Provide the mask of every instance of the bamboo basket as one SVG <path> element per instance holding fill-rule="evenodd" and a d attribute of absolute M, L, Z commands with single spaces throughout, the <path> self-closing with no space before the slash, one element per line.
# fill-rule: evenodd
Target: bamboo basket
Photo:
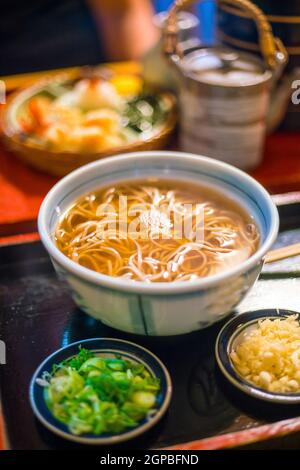
<path fill-rule="evenodd" d="M 57 77 L 40 81 L 34 85 L 14 93 L 8 98 L 7 103 L 1 110 L 1 138 L 7 148 L 18 156 L 24 162 L 34 168 L 43 172 L 56 176 L 63 176 L 77 168 L 93 161 L 107 157 L 111 157 L 123 153 L 150 150 L 157 150 L 165 148 L 175 128 L 177 119 L 176 104 L 175 98 L 171 93 L 154 91 L 154 93 L 159 95 L 165 102 L 169 110 L 165 120 L 154 135 L 150 139 L 143 140 L 93 153 L 85 153 L 49 150 L 44 146 L 36 142 L 26 140 L 22 135 L 11 118 L 11 109 L 40 91 L 52 81 L 62 82 L 70 77 L 66 74 L 56 76 Z"/>

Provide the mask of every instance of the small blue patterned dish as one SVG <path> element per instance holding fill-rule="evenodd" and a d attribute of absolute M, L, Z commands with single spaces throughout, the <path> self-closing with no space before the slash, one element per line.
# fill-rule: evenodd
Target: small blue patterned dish
<path fill-rule="evenodd" d="M 154 426 L 164 415 L 170 403 L 172 392 L 172 386 L 170 376 L 166 368 L 160 360 L 152 353 L 146 349 L 136 344 L 127 341 L 111 338 L 96 338 L 79 341 L 60 349 L 49 356 L 43 361 L 37 369 L 32 378 L 30 386 L 30 401 L 34 414 L 43 425 L 50 430 L 61 437 L 78 443 L 96 445 L 106 445 L 117 444 L 122 442 L 139 436 Z M 75 435 L 71 433 L 66 425 L 58 420 L 53 416 L 46 403 L 44 395 L 44 388 L 41 384 L 45 373 L 50 373 L 54 364 L 58 364 L 65 360 L 77 355 L 78 349 L 80 345 L 86 349 L 93 351 L 97 356 L 109 358 L 117 355 L 124 359 L 137 363 L 143 364 L 150 374 L 160 380 L 160 389 L 156 398 L 156 412 L 151 414 L 134 428 L 132 428 L 118 434 L 103 434 L 99 435 L 87 434 Z"/>
<path fill-rule="evenodd" d="M 243 339 L 245 333 L 249 332 L 257 326 L 258 321 L 268 318 L 274 319 L 279 318 L 285 318 L 289 315 L 299 315 L 299 312 L 280 309 L 265 309 L 261 310 L 243 313 L 233 318 L 223 326 L 217 338 L 215 348 L 215 354 L 218 366 L 225 377 L 233 386 L 252 397 L 272 403 L 293 405 L 300 404 L 300 393 L 274 393 L 258 387 L 249 382 L 239 374 L 232 361 L 230 356 L 232 351 Z"/>

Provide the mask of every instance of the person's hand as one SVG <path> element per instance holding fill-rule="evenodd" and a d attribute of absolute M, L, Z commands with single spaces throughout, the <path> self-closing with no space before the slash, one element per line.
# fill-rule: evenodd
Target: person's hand
<path fill-rule="evenodd" d="M 153 19 L 154 11 L 150 0 L 87 0 L 94 15 L 98 28 L 100 37 L 103 41 L 109 59 L 114 60 L 124 60 L 139 59 L 146 51 L 152 47 L 159 38 L 160 33 L 153 23 Z"/>

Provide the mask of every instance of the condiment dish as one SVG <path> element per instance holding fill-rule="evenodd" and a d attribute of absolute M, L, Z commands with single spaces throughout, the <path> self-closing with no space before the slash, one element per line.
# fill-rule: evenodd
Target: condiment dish
<path fill-rule="evenodd" d="M 153 353 L 142 347 L 134 343 L 118 339 L 110 338 L 96 338 L 79 341 L 71 344 L 56 351 L 46 358 L 38 367 L 32 378 L 30 386 L 30 401 L 33 412 L 39 421 L 47 428 L 54 433 L 65 439 L 83 444 L 98 445 L 106 445 L 117 444 L 140 436 L 154 426 L 163 416 L 167 410 L 170 403 L 172 392 L 172 385 L 170 376 L 166 368 L 163 364 Z M 53 366 L 73 357 L 78 353 L 79 346 L 94 353 L 98 358 L 115 358 L 116 356 L 120 359 L 129 361 L 135 364 L 143 365 L 149 374 L 154 378 L 159 380 L 159 390 L 157 393 L 155 401 L 155 408 L 151 410 L 145 419 L 141 420 L 136 427 L 127 428 L 126 430 L 119 433 L 108 433 L 97 435 L 89 433 L 85 433 L 78 435 L 72 433 L 67 426 L 56 418 L 51 412 L 47 404 L 45 397 L 45 376 L 49 376 L 53 369 Z"/>
<path fill-rule="evenodd" d="M 233 386 L 249 396 L 268 402 L 280 404 L 293 405 L 300 404 L 300 393 L 275 393 L 259 387 L 246 380 L 238 371 L 231 358 L 231 353 L 235 348 L 252 329 L 256 328 L 259 320 L 270 319 L 285 318 L 290 315 L 299 315 L 299 313 L 293 311 L 278 309 L 262 309 L 264 310 L 253 311 L 243 313 L 233 318 L 223 326 L 216 340 L 215 351 L 216 360 L 220 370 L 225 377 Z"/>

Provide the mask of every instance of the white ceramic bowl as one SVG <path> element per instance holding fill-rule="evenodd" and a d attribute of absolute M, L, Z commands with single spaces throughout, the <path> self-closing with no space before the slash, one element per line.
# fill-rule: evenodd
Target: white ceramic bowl
<path fill-rule="evenodd" d="M 265 189 L 252 178 L 243 172 L 225 163 L 209 158 L 178 152 L 159 151 L 126 154 L 92 163 L 72 172 L 57 183 L 47 195 L 41 207 L 38 220 L 39 231 L 43 244 L 49 253 L 55 268 L 59 275 L 68 282 L 74 299 L 78 306 L 86 312 L 109 326 L 128 332 L 145 335 L 175 335 L 191 332 L 208 326 L 225 317 L 243 298 L 252 286 L 260 273 L 265 255 L 275 240 L 278 232 L 279 220 L 277 209 Z M 243 206 L 255 219 L 261 233 L 261 243 L 258 249 L 250 258 L 236 266 L 213 276 L 188 282 L 158 283 L 149 284 L 103 275 L 76 264 L 58 250 L 53 240 L 53 233 L 60 216 L 77 198 L 86 193 L 118 181 L 144 178 L 151 176 L 158 176 L 165 179 L 181 180 L 214 187 L 223 192 Z"/>

